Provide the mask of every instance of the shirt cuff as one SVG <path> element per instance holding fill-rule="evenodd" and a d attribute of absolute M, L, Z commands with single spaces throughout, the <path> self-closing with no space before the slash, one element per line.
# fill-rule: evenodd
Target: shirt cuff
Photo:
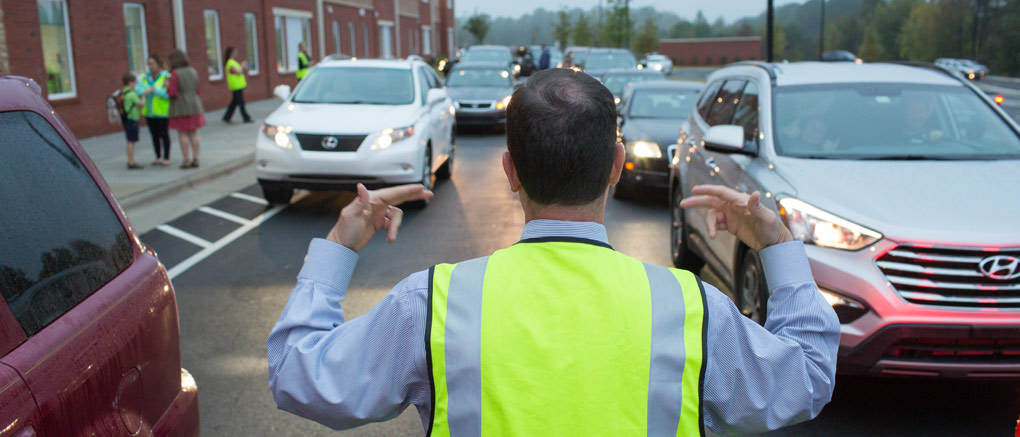
<path fill-rule="evenodd" d="M 814 282 L 807 257 L 803 242 L 795 240 L 769 246 L 758 252 L 769 290 L 773 290 L 786 285 L 807 282 Z"/>
<path fill-rule="evenodd" d="M 343 245 L 322 238 L 315 238 L 311 242 L 302 268 L 298 275 L 298 279 L 309 279 L 335 288 L 342 293 L 346 292 L 359 257 L 357 253 Z"/>

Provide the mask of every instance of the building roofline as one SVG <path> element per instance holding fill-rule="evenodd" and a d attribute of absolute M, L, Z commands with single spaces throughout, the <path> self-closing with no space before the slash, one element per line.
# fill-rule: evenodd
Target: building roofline
<path fill-rule="evenodd" d="M 748 37 L 726 37 L 704 38 L 673 38 L 661 39 L 659 43 L 674 43 L 697 42 L 740 42 L 761 41 L 761 37 L 757 36 L 752 36 Z"/>

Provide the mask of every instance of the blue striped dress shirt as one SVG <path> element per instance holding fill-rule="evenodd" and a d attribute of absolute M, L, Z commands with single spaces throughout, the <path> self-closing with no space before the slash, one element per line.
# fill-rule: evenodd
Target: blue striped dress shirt
<path fill-rule="evenodd" d="M 278 407 L 338 430 L 397 417 L 407 406 L 415 404 L 425 427 L 432 409 L 424 340 L 427 309 L 428 270 L 414 273 L 399 283 L 370 311 L 345 323 L 342 305 L 359 256 L 344 246 L 322 239 L 314 239 L 286 306 L 268 338 L 269 383 Z M 812 277 L 802 242 L 788 242 L 762 249 L 760 257 L 771 294 L 768 301 L 765 328 L 742 316 L 731 300 L 710 284 L 704 283 L 708 312 L 706 373 L 704 381 L 703 416 L 707 427 L 715 433 L 767 431 L 814 418 L 831 399 L 840 329 L 835 313 L 818 291 Z M 599 223 L 532 220 L 525 225 L 521 239 L 556 237 L 584 238 L 609 244 L 605 227 Z"/>

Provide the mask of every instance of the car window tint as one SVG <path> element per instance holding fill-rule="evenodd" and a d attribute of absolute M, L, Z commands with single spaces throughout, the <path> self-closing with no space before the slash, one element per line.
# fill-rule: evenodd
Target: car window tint
<path fill-rule="evenodd" d="M 732 124 L 742 126 L 744 130 L 744 134 L 745 148 L 757 143 L 759 132 L 759 114 L 760 110 L 759 105 L 758 86 L 753 82 L 748 82 L 744 89 L 734 113 Z"/>
<path fill-rule="evenodd" d="M 715 99 L 717 93 L 723 82 L 724 81 L 716 81 L 708 86 L 698 103 L 698 112 L 703 119 L 707 120 L 708 113 L 711 106 Z"/>
<path fill-rule="evenodd" d="M 706 121 L 711 126 L 730 124 L 733 118 L 734 113 L 739 102 L 741 93 L 747 81 L 739 80 L 728 80 L 721 88 L 713 103 Z"/>
<path fill-rule="evenodd" d="M 131 263 L 133 255 L 129 237 L 110 205 L 86 169 L 59 135 L 42 116 L 28 111 L 0 112 L 0 187 L 0 205 L 0 260 L 0 291 L 25 333 L 31 336 L 108 282 Z"/>

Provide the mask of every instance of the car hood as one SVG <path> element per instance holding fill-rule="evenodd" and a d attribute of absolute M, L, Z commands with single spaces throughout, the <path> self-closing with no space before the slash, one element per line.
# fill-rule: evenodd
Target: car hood
<path fill-rule="evenodd" d="M 985 161 L 853 161 L 781 158 L 775 159 L 775 171 L 795 188 L 791 194 L 814 206 L 881 233 L 892 240 L 920 240 L 928 242 L 973 245 L 1020 245 L 1020 203 L 1015 201 L 1016 188 L 1020 186 L 1020 164 L 1015 160 Z"/>
<path fill-rule="evenodd" d="M 446 90 L 451 99 L 455 101 L 475 100 L 488 101 L 498 101 L 513 93 L 513 88 L 509 87 L 447 87 Z"/>
<path fill-rule="evenodd" d="M 422 110 L 414 105 L 331 104 L 306 104 L 285 102 L 268 117 L 266 123 L 272 125 L 291 126 L 295 132 L 308 132 L 346 134 L 363 134 L 377 132 L 385 129 L 413 125 Z"/>
<path fill-rule="evenodd" d="M 627 119 L 621 129 L 624 137 L 627 141 L 644 140 L 652 140 L 658 142 L 664 153 L 667 147 L 676 143 L 680 129 L 684 121 L 683 119 L 638 119 Z"/>

